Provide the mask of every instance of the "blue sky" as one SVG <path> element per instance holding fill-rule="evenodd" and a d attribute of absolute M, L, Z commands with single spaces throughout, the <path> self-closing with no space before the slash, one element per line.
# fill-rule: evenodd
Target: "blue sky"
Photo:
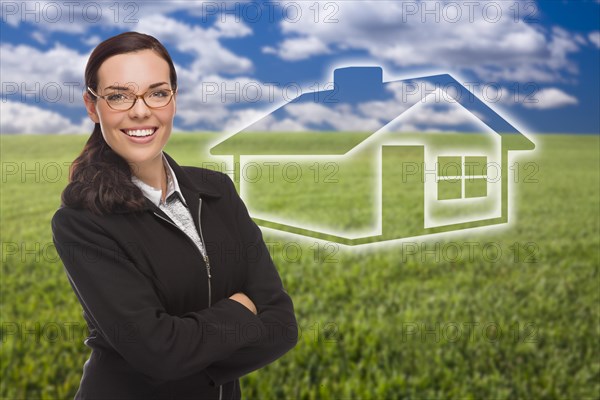
<path fill-rule="evenodd" d="M 258 120 L 301 93 L 332 88 L 333 68 L 348 66 L 382 66 L 384 81 L 416 78 L 439 73 L 449 73 L 516 126 L 531 132 L 600 133 L 600 60 L 600 3 L 596 1 L 470 1 L 466 2 L 372 1 L 293 1 L 289 2 L 217 1 L 120 1 L 113 1 L 45 1 L 21 2 L 1 1 L 1 133 L 90 133 L 92 125 L 86 116 L 81 100 L 83 72 L 89 53 L 101 40 L 123 31 L 134 30 L 153 35 L 164 43 L 173 56 L 179 75 L 178 111 L 175 122 L 176 130 L 204 130 L 234 132 Z M 336 117 L 353 123 L 351 130 L 369 126 L 375 116 L 366 114 L 356 115 L 354 110 L 337 110 Z M 439 130 L 452 130 L 460 126 L 460 117 L 439 118 Z M 302 129 L 312 116 L 299 113 L 284 128 Z M 274 123 L 264 129 L 282 129 L 282 124 Z"/>

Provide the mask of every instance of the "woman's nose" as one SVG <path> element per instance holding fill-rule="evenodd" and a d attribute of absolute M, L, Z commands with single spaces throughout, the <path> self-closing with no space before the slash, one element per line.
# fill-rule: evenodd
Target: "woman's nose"
<path fill-rule="evenodd" d="M 151 115 L 151 111 L 150 109 L 144 102 L 141 98 L 138 98 L 135 103 L 133 107 L 129 110 L 129 114 L 131 118 L 145 118 Z"/>

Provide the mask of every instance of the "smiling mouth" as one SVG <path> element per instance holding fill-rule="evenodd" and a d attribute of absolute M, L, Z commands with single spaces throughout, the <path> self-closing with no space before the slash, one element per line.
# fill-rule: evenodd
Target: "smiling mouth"
<path fill-rule="evenodd" d="M 145 137 L 153 135 L 157 130 L 159 128 L 146 128 L 144 129 L 121 129 L 122 132 L 129 136 L 134 137 Z"/>

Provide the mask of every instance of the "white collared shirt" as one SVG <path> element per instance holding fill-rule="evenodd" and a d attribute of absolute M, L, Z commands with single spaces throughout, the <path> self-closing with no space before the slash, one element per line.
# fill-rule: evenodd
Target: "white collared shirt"
<path fill-rule="evenodd" d="M 196 245 L 204 258 L 206 255 L 205 248 L 201 240 L 189 209 L 182 194 L 175 174 L 163 153 L 163 161 L 167 175 L 167 190 L 164 203 L 162 200 L 162 190 L 153 187 L 147 184 L 132 174 L 132 182 L 141 189 L 145 197 L 151 201 L 165 213 Z"/>

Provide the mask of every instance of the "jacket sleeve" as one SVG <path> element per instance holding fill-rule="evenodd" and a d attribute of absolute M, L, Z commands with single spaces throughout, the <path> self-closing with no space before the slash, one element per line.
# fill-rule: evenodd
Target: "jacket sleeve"
<path fill-rule="evenodd" d="M 241 332 L 246 340 L 250 339 L 251 343 L 238 350 L 229 356 L 212 364 L 207 368 L 206 372 L 216 385 L 223 384 L 264 366 L 276 360 L 296 345 L 298 338 L 298 330 L 292 300 L 285 290 L 281 280 L 263 239 L 261 231 L 251 218 L 246 207 L 237 193 L 232 181 L 227 177 L 232 208 L 236 214 L 242 244 L 244 249 L 253 249 L 247 257 L 247 278 L 243 292 L 255 303 L 258 312 L 257 317 L 262 322 L 260 332 Z"/>
<path fill-rule="evenodd" d="M 52 220 L 53 239 L 72 286 L 85 312 L 95 327 L 116 351 L 137 370 L 156 379 L 172 380 L 203 371 L 210 365 L 234 353 L 251 342 L 251 338 L 237 335 L 235 340 L 222 340 L 241 327 L 262 325 L 261 320 L 240 303 L 226 298 L 215 303 L 212 307 L 180 317 L 169 315 L 162 304 L 152 283 L 126 255 L 125 251 L 92 217 L 87 211 L 61 208 L 55 214 Z"/>

